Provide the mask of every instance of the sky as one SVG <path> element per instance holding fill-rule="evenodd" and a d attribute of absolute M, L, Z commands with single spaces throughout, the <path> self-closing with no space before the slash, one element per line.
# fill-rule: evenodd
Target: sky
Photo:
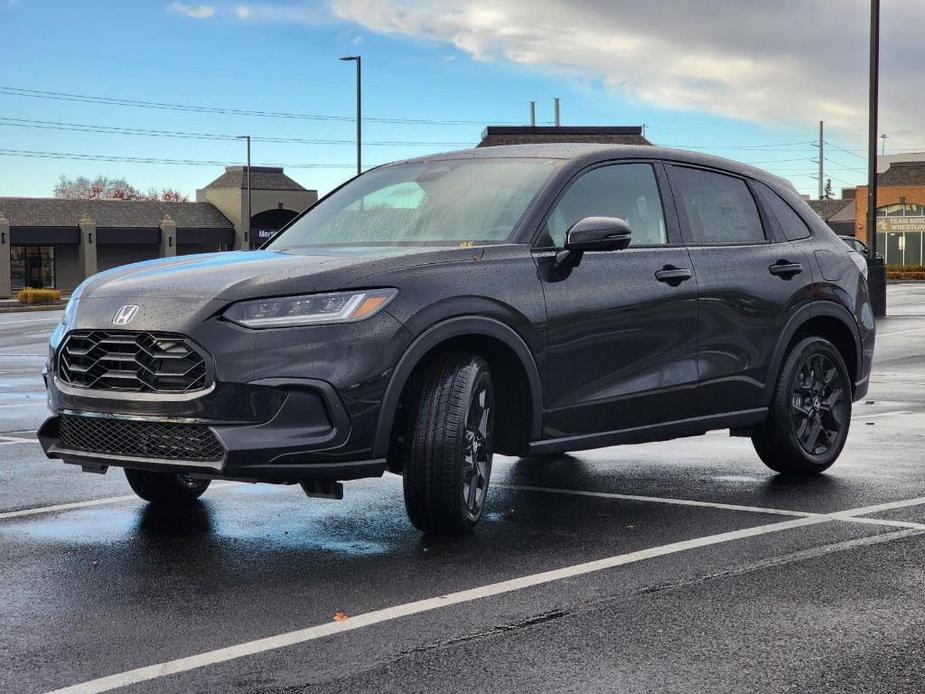
<path fill-rule="evenodd" d="M 818 121 L 826 121 L 826 174 L 835 189 L 865 182 L 868 0 L 634 0 L 330 0 L 169 2 L 144 0 L 123 3 L 0 0 L 0 196 L 50 196 L 60 175 L 121 176 L 140 189 L 174 187 L 190 196 L 220 174 L 224 165 L 244 162 L 244 144 L 233 136 L 251 134 L 253 165 L 283 165 L 294 179 L 322 194 L 352 176 L 355 169 L 355 67 L 337 58 L 355 54 L 363 57 L 364 166 L 475 145 L 486 124 L 527 124 L 530 100 L 536 100 L 538 122 L 551 122 L 553 97 L 561 98 L 562 125 L 642 125 L 653 143 L 689 148 L 752 163 L 791 180 L 800 192 L 816 195 Z M 925 150 L 925 90 L 923 86 L 925 1 L 889 0 L 882 9 L 881 126 L 887 153 Z"/>

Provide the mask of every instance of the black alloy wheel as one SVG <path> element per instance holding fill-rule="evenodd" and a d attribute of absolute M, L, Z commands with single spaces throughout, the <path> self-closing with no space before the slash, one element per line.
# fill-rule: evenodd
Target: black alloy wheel
<path fill-rule="evenodd" d="M 489 483 L 492 461 L 491 434 L 493 401 L 490 380 L 480 383 L 479 388 L 471 397 L 465 430 L 464 464 L 462 492 L 466 505 L 469 520 L 475 522 L 480 518 Z"/>
<path fill-rule="evenodd" d="M 849 430 L 852 408 L 852 385 L 844 359 L 836 347 L 829 341 L 821 337 L 809 336 L 801 339 L 791 348 L 781 368 L 766 422 L 756 428 L 752 438 L 756 450 L 763 462 L 772 469 L 781 473 L 804 475 L 818 474 L 832 465 L 841 453 Z"/>
<path fill-rule="evenodd" d="M 424 532 L 439 534 L 458 534 L 472 529 L 483 516 L 489 486 L 493 454 L 494 388 L 488 363 L 482 357 L 462 352 L 450 352 L 432 357 L 415 376 L 407 408 L 407 418 L 403 426 L 404 442 L 401 452 L 404 495 L 407 513 L 413 525 Z"/>
<path fill-rule="evenodd" d="M 791 388 L 791 411 L 796 436 L 804 450 L 811 455 L 816 456 L 825 455 L 838 440 L 843 426 L 843 415 L 846 385 L 840 377 L 838 368 L 829 357 L 821 353 L 815 353 L 803 361 L 796 371 Z"/>

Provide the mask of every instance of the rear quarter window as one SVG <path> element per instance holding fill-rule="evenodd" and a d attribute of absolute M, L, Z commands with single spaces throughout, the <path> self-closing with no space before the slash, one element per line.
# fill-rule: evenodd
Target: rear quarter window
<path fill-rule="evenodd" d="M 811 236 L 810 229 L 800 216 L 776 193 L 767 186 L 761 183 L 755 183 L 759 196 L 765 206 L 776 219 L 780 226 L 786 238 L 791 241 L 804 239 Z"/>

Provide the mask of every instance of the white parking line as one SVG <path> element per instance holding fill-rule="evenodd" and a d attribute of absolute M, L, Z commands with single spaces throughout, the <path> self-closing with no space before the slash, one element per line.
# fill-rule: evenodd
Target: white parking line
<path fill-rule="evenodd" d="M 534 574 L 360 614 L 343 621 L 335 621 L 131 670 L 56 690 L 48 694 L 95 694 L 253 655 L 283 648 L 406 617 L 609 569 L 667 555 L 776 532 L 847 519 L 880 511 L 925 504 L 925 496 L 832 513 L 809 516 L 687 540 Z"/>
<path fill-rule="evenodd" d="M 5 512 L 0 512 L 0 520 L 25 517 L 36 515 L 66 511 L 88 507 L 119 503 L 129 501 L 139 501 L 137 495 L 128 495 L 102 498 L 41 507 L 37 507 Z M 214 482 L 210 485 L 209 491 L 238 484 L 230 481 L 224 482 Z"/>
<path fill-rule="evenodd" d="M 925 332 L 925 328 L 919 328 L 913 329 L 903 330 L 885 333 L 878 333 L 877 338 L 889 337 L 891 336 Z"/>
<path fill-rule="evenodd" d="M 908 414 L 912 414 L 915 412 L 908 410 L 901 410 L 897 411 L 892 411 L 870 414 L 857 413 L 852 416 L 852 420 L 857 419 L 868 419 L 873 418 L 894 416 Z"/>
<path fill-rule="evenodd" d="M 33 438 L 26 438 L 11 436 L 4 435 L 0 435 L 0 445 L 16 444 L 25 443 L 30 443 L 37 442 L 37 439 Z"/>
<path fill-rule="evenodd" d="M 802 517 L 811 517 L 823 514 L 782 509 L 758 507 L 692 500 L 622 494 L 618 493 L 600 492 L 523 485 L 495 484 L 495 487 L 537 492 L 602 498 L 674 505 L 701 507 L 735 511 Z"/>
<path fill-rule="evenodd" d="M 46 322 L 56 323 L 60 322 L 60 317 L 47 317 L 45 318 L 33 319 L 5 322 L 7 321 L 0 321 L 0 330 L 7 326 L 40 322 Z"/>
<path fill-rule="evenodd" d="M 0 520 L 8 519 L 55 512 L 116 503 L 132 500 L 138 500 L 137 495 L 129 495 L 114 497 L 109 497 L 84 501 L 68 503 L 42 507 L 24 509 L 13 511 L 0 513 Z"/>

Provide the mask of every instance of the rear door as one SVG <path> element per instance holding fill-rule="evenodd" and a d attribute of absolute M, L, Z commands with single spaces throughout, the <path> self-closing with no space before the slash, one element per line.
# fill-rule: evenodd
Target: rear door
<path fill-rule="evenodd" d="M 697 286 L 688 253 L 682 244 L 673 205 L 663 205 L 660 191 L 668 187 L 661 163 L 637 162 L 600 165 L 578 175 L 560 196 L 546 219 L 536 254 L 547 307 L 547 356 L 544 388 L 546 403 L 545 435 L 549 438 L 576 436 L 640 427 L 692 416 L 697 375 L 696 360 Z M 562 248 L 568 228 L 588 216 L 622 217 L 632 229 L 631 246 L 621 251 L 585 253 L 577 267 L 556 267 L 554 250 Z"/>
<path fill-rule="evenodd" d="M 701 415 L 710 415 L 751 410 L 767 406 L 765 392 L 773 352 L 788 318 L 797 307 L 810 300 L 812 278 L 810 265 L 803 250 L 785 237 L 766 204 L 760 200 L 758 183 L 728 173 L 682 165 L 670 165 L 668 169 L 683 234 L 697 276 L 699 291 L 698 352 L 697 359 L 699 376 L 698 399 Z"/>

